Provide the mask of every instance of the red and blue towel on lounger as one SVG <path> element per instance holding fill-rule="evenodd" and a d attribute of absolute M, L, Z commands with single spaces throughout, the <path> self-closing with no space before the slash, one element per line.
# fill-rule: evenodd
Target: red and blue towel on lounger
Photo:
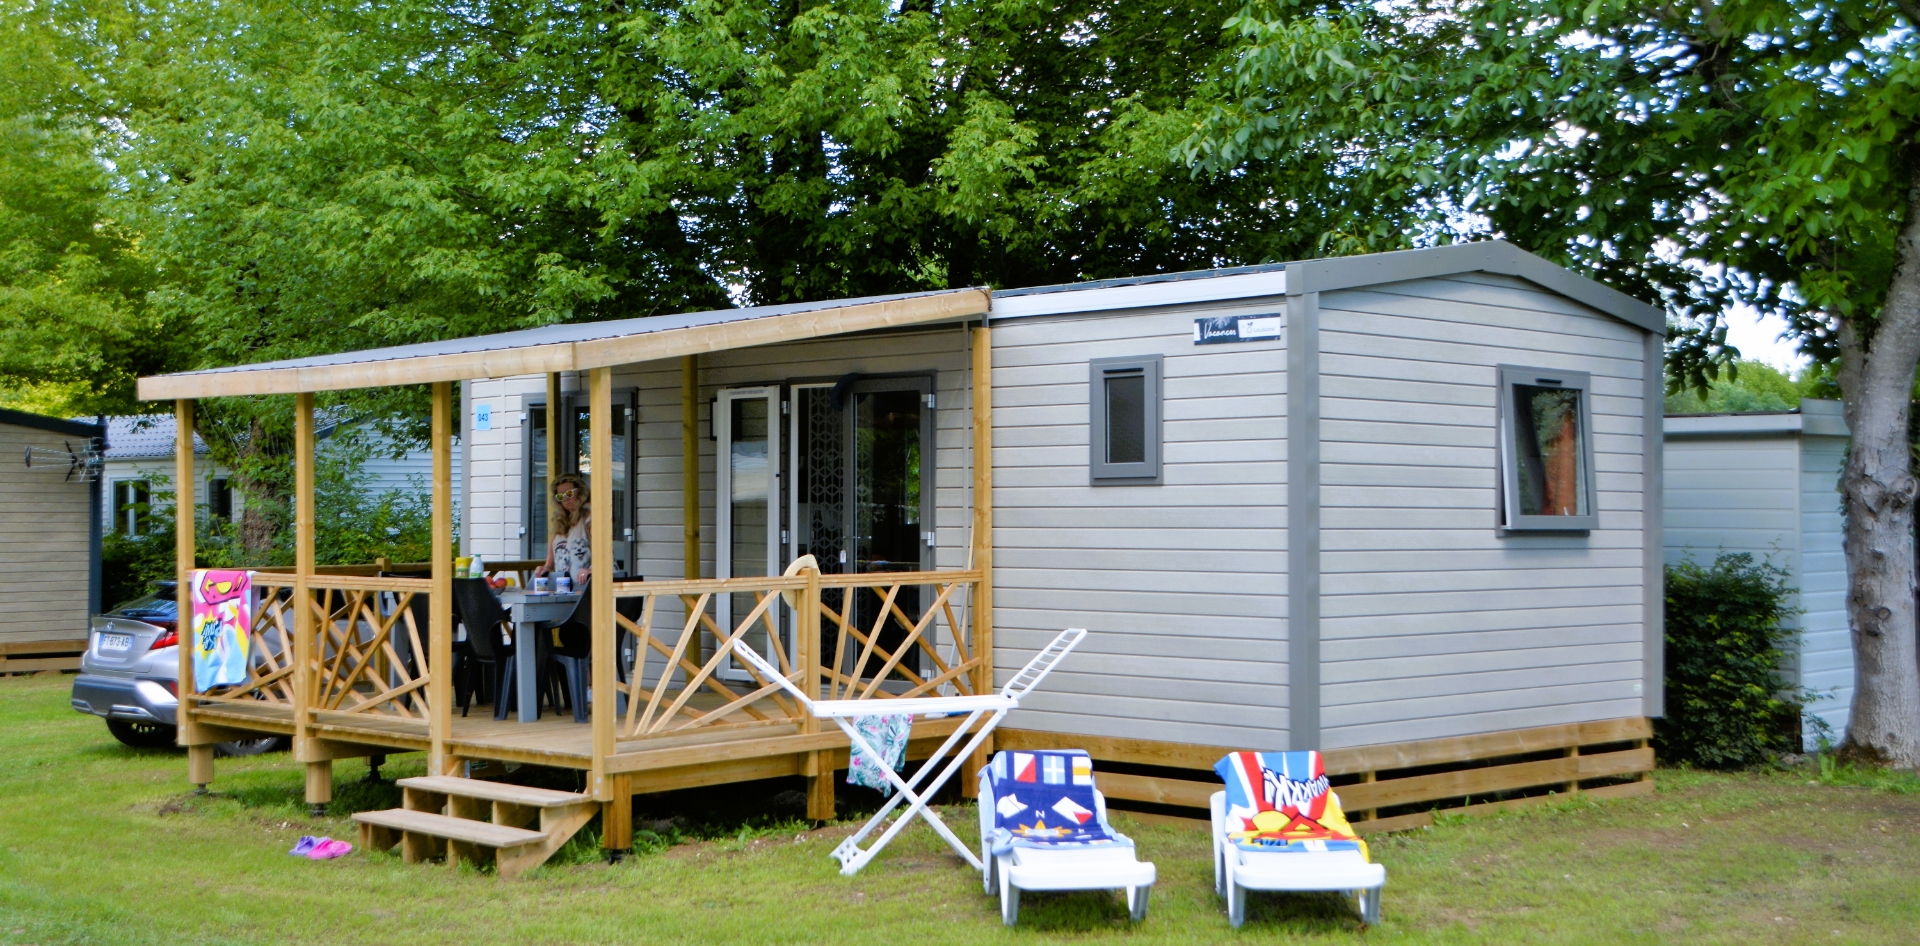
<path fill-rule="evenodd" d="M 1234 752 L 1221 759 L 1214 768 L 1225 783 L 1227 836 L 1245 850 L 1303 852 L 1346 850 L 1367 851 L 1351 827 L 1330 787 L 1320 755 L 1312 751 L 1278 753 Z"/>
<path fill-rule="evenodd" d="M 995 810 L 996 839 L 991 848 L 998 854 L 1014 846 L 1043 846 L 1121 843 L 1131 846 L 1132 841 L 1112 831 L 1098 811 L 1091 760 L 1084 750 L 1022 752 L 1004 751 L 996 753 L 985 771 Z"/>

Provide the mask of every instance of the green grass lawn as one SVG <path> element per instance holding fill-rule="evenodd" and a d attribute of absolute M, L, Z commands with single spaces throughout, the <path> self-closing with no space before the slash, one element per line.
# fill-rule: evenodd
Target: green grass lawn
<path fill-rule="evenodd" d="M 1808 770 L 1747 776 L 1661 771 L 1657 795 L 1627 801 L 1565 805 L 1474 819 L 1446 819 L 1433 829 L 1374 840 L 1375 855 L 1389 870 L 1383 924 L 1363 932 L 1340 901 L 1326 896 L 1256 897 L 1245 929 L 1233 931 L 1212 892 L 1207 840 L 1199 828 L 1115 818 L 1160 870 L 1149 920 L 1131 928 L 1117 897 L 1089 894 L 1028 897 L 1019 929 L 1004 930 L 978 879 L 925 828 L 908 831 L 858 877 L 842 878 L 827 854 L 848 826 L 812 830 L 744 808 L 677 843 L 657 842 L 617 867 L 599 863 L 586 843 L 515 884 L 467 869 L 405 865 L 395 856 L 362 854 L 318 864 L 284 854 L 301 833 L 354 837 L 346 817 L 308 818 L 300 801 L 301 769 L 284 754 L 220 762 L 212 796 L 188 795 L 183 754 L 125 750 L 94 720 L 66 708 L 71 677 L 0 678 L 0 943 L 643 943 L 683 941 L 925 943 L 1027 941 L 1213 942 L 1237 940 L 1583 943 L 1914 943 L 1920 926 L 1920 786 L 1910 777 L 1869 778 Z M 383 791 L 358 784 L 363 763 L 341 762 L 339 809 L 378 803 Z M 417 772 L 413 755 L 388 766 L 392 776 Z M 970 812 L 962 808 L 948 816 L 965 837 Z"/>

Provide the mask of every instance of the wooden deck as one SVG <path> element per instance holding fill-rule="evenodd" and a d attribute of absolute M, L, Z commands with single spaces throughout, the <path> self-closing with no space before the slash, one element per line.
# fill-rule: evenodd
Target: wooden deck
<path fill-rule="evenodd" d="M 745 722 L 617 741 L 605 771 L 634 776 L 634 791 L 656 791 L 786 775 L 805 775 L 810 754 L 828 752 L 836 766 L 845 767 L 848 740 L 837 727 L 806 734 L 798 721 L 778 719 L 761 722 Z M 511 762 L 587 770 L 592 769 L 592 725 L 575 722 L 570 715 L 545 715 L 533 723 L 494 719 L 490 705 L 473 706 L 468 716 L 454 716 L 446 745 L 455 759 Z M 431 741 L 426 720 L 321 711 L 314 713 L 313 738 L 364 750 L 428 751 Z M 243 731 L 289 735 L 294 732 L 294 710 L 290 704 L 263 702 L 203 704 L 194 713 L 202 723 Z M 909 746 L 909 758 L 925 758 L 939 740 L 951 734 L 959 720 L 937 719 L 915 722 Z M 702 697 L 718 707 L 720 698 Z"/>

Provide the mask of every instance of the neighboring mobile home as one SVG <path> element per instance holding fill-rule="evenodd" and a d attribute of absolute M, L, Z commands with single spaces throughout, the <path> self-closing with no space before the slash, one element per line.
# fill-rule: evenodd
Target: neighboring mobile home
<path fill-rule="evenodd" d="M 834 767 L 845 767 L 845 740 L 774 702 L 729 650 L 752 645 L 819 692 L 864 698 L 989 689 L 1063 626 L 1089 627 L 1087 641 L 996 736 L 997 747 L 1083 746 L 1108 763 L 1110 798 L 1204 807 L 1211 766 L 1225 748 L 1324 749 L 1341 788 L 1371 829 L 1403 827 L 1429 815 L 1395 808 L 1547 790 L 1646 791 L 1648 717 L 1661 713 L 1661 311 L 1500 241 L 1402 252 L 997 292 L 967 290 L 786 305 L 574 325 L 142 380 L 143 397 L 189 399 L 434 382 L 439 445 L 459 430 L 470 451 L 462 544 L 490 562 L 541 557 L 549 471 L 591 471 L 595 570 L 593 727 L 478 723 L 446 714 L 443 674 L 374 693 L 365 674 L 315 683 L 360 691 L 352 711 L 262 705 L 243 687 L 193 711 L 204 724 L 292 732 L 313 761 L 374 750 L 427 749 L 437 772 L 462 759 L 539 762 L 588 770 L 588 789 L 615 819 L 632 792 L 803 774 L 813 817 L 831 816 Z M 412 595 L 446 586 L 434 581 L 319 576 L 303 563 L 299 585 Z M 909 752 L 922 756 L 952 721 L 921 720 Z M 452 473 L 436 469 L 436 503 L 448 515 Z M 399 694 L 433 692 L 428 719 Z M 805 554 L 821 571 L 779 576 Z"/>
<path fill-rule="evenodd" d="M 114 532 L 143 534 L 150 516 L 167 516 L 167 506 L 153 506 L 151 497 L 157 485 L 170 490 L 176 446 L 176 419 L 171 415 L 128 415 L 107 417 L 108 440 L 102 475 L 105 484 L 104 529 Z M 425 494 L 432 462 L 424 450 L 410 450 L 398 458 L 382 453 L 369 458 L 361 467 L 359 485 L 375 496 L 391 491 Z M 244 502 L 229 468 L 210 463 L 199 469 L 194 486 L 195 503 L 216 518 L 227 520 L 239 513 Z M 316 435 L 323 451 L 335 428 L 323 421 Z M 195 455 L 206 463 L 207 447 L 198 432 L 193 439 Z M 457 442 L 455 465 L 459 464 Z"/>
<path fill-rule="evenodd" d="M 7 579 L 0 587 L 0 672 L 78 667 L 78 653 L 86 638 L 90 615 L 99 609 L 100 588 L 98 510 L 101 500 L 95 463 L 105 431 L 98 425 L 0 409 L 0 571 Z"/>
<path fill-rule="evenodd" d="M 1789 412 L 1667 416 L 1665 423 L 1666 561 L 1673 564 L 1687 558 L 1709 565 L 1720 552 L 1745 552 L 1784 571 L 1795 614 L 1786 624 L 1797 633 L 1790 650 L 1789 679 L 1816 694 L 1805 709 L 1807 747 L 1811 749 L 1823 723 L 1835 745 L 1844 738 L 1854 683 L 1853 649 L 1845 605 L 1846 573 L 1839 480 L 1849 436 L 1839 401 L 1804 399 L 1798 410 Z"/>

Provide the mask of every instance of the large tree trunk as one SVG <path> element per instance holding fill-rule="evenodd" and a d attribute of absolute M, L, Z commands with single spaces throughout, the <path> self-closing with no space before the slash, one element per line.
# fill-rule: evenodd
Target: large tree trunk
<path fill-rule="evenodd" d="M 1845 549 L 1849 579 L 1848 612 L 1853 635 L 1856 683 L 1843 755 L 1900 768 L 1920 768 L 1920 653 L 1916 649 L 1914 509 L 1916 490 L 1908 428 L 1916 361 L 1920 359 L 1920 172 L 1916 172 L 1909 194 L 1909 209 L 1898 243 L 1899 261 L 1879 319 L 1868 334 L 1849 320 L 1840 320 L 1840 379 L 1852 445 L 1840 483 L 1845 503 Z"/>

